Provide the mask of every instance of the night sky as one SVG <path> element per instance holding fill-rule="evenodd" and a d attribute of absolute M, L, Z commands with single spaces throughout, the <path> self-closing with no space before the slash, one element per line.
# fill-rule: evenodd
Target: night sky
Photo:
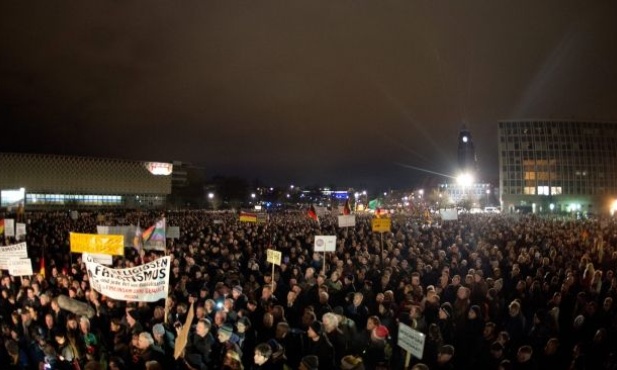
<path fill-rule="evenodd" d="M 323 185 L 408 188 L 431 174 L 407 166 L 445 174 L 455 173 L 458 131 L 465 125 L 472 131 L 482 176 L 495 181 L 498 177 L 497 126 L 498 120 L 540 118 L 617 120 L 617 1 L 474 1 L 336 1 L 142 1 L 120 0 L 112 1 L 2 1 L 0 7 L 0 152 L 36 152 L 161 161 L 179 160 L 204 165 L 208 175 L 236 175 L 272 184 Z"/>

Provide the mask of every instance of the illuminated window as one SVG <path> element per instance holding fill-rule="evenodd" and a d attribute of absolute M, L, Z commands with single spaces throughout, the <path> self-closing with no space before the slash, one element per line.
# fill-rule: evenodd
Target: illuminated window
<path fill-rule="evenodd" d="M 556 186 L 558 187 L 551 187 L 551 194 L 554 195 L 561 195 L 562 193 L 562 187 L 560 186 Z"/>
<path fill-rule="evenodd" d="M 549 190 L 549 186 L 538 186 L 538 195 L 550 195 Z"/>
<path fill-rule="evenodd" d="M 524 190 L 524 194 L 529 195 L 535 195 L 536 193 L 536 188 L 534 187 L 525 187 Z"/>

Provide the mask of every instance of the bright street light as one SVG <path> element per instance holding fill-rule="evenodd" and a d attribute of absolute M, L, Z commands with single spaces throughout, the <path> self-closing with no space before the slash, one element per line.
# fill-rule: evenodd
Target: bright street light
<path fill-rule="evenodd" d="M 472 175 L 467 173 L 463 173 L 457 177 L 457 183 L 463 186 L 468 186 L 473 184 L 474 180 L 473 176 Z"/>

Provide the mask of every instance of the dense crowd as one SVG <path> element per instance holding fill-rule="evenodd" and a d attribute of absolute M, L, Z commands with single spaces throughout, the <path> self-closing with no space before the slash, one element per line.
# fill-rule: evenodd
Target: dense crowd
<path fill-rule="evenodd" d="M 83 213 L 75 220 L 65 213 L 29 213 L 26 242 L 35 268 L 44 256 L 46 274 L 29 277 L 2 276 L 0 306 L 2 341 L 0 360 L 4 369 L 180 370 L 229 369 L 404 369 L 407 355 L 397 343 L 400 322 L 426 335 L 422 358 L 411 357 L 409 369 L 617 369 L 617 315 L 614 301 L 617 297 L 617 224 L 610 219 L 583 220 L 497 215 L 465 215 L 454 221 L 440 222 L 397 215 L 393 218 L 391 231 L 382 235 L 371 232 L 370 216 L 357 215 L 355 228 L 339 228 L 335 217 L 327 216 L 316 222 L 302 213 L 272 213 L 265 224 L 240 223 L 235 213 L 197 211 L 167 212 L 167 224 L 180 227 L 180 239 L 168 241 L 166 254 L 173 256 L 168 299 L 153 303 L 114 301 L 91 289 L 80 254 L 70 254 L 69 232 L 96 233 L 96 225 L 102 222 L 98 214 Z M 106 214 L 105 224 L 153 224 L 160 215 L 119 211 Z M 156 259 L 164 253 L 126 249 L 124 258 L 114 257 L 114 268 L 130 267 Z M 314 235 L 337 235 L 337 251 L 326 254 L 313 252 Z M 173 356 L 177 340 L 192 306 L 194 315 L 186 344 L 177 359 Z M 64 296 L 90 305 L 92 316 L 60 307 L 59 300 Z M 283 261 L 273 269 L 266 260 L 266 249 L 282 251 Z"/>

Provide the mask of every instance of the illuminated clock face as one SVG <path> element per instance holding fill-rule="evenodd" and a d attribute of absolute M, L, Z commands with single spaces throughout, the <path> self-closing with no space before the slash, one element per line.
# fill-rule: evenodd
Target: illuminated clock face
<path fill-rule="evenodd" d="M 467 141 L 468 143 L 468 137 L 467 136 L 463 136 L 462 139 L 462 141 L 466 143 Z"/>

